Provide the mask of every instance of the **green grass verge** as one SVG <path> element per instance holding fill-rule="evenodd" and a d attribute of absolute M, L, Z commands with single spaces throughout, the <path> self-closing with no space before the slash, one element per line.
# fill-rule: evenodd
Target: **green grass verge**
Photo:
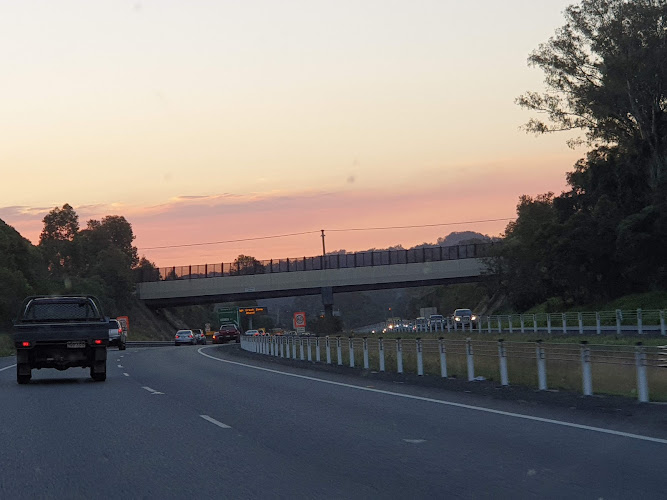
<path fill-rule="evenodd" d="M 11 356 L 15 354 L 15 351 L 11 337 L 7 334 L 0 334 L 0 357 Z"/>

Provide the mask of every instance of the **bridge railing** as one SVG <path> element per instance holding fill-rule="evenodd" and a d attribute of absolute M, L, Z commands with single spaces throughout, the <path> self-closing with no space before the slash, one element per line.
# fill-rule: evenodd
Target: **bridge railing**
<path fill-rule="evenodd" d="M 491 255 L 495 243 L 476 243 L 472 244 L 449 246 L 432 246 L 410 249 L 388 250 L 377 250 L 360 252 L 331 254 L 317 256 L 264 260 L 248 259 L 234 262 L 164 267 L 156 269 L 141 268 L 138 278 L 139 282 L 205 278 L 275 273 L 308 271 L 394 265 L 443 261 L 487 257 Z"/>
<path fill-rule="evenodd" d="M 525 342 L 436 338 L 328 337 L 260 336 L 241 338 L 241 348 L 251 352 L 296 361 L 361 368 L 375 372 L 392 372 L 400 374 L 428 375 L 445 378 L 453 377 L 470 381 L 493 380 L 504 386 L 512 384 L 534 387 L 539 390 L 558 389 L 577 391 L 589 397 L 595 393 L 615 394 L 635 397 L 641 402 L 649 402 L 649 387 L 652 400 L 667 401 L 667 346 L 621 345 L 597 345 L 584 342 L 574 343 Z"/>

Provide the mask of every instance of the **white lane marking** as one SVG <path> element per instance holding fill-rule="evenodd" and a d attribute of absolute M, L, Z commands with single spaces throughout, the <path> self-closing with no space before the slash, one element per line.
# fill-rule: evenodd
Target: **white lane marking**
<path fill-rule="evenodd" d="M 556 425 L 629 438 L 663 444 L 667 444 L 667 439 L 658 438 L 580 424 L 505 411 L 425 397 L 405 394 L 328 380 L 309 376 L 290 373 L 217 358 L 201 351 L 215 346 L 209 346 L 198 349 L 198 353 L 204 356 L 217 361 L 282 375 L 297 378 L 358 390 L 432 403 L 511 417 Z"/>
<path fill-rule="evenodd" d="M 161 392 L 160 392 L 153 389 L 149 387 L 145 386 L 141 387 L 154 395 L 163 394 L 165 393 Z"/>
<path fill-rule="evenodd" d="M 7 370 L 16 366 L 16 364 L 13 364 L 2 368 L 0 368 L 0 372 L 6 370 Z"/>
<path fill-rule="evenodd" d="M 403 441 L 408 443 L 415 444 L 420 444 L 425 442 L 427 440 L 421 439 L 403 439 Z"/>
<path fill-rule="evenodd" d="M 219 427 L 227 429 L 231 428 L 231 427 L 207 415 L 200 415 L 200 417 Z"/>
<path fill-rule="evenodd" d="M 124 376 L 128 377 L 131 376 L 127 373 L 123 373 Z"/>
<path fill-rule="evenodd" d="M 123 368 L 123 366 L 119 364 L 116 366 L 119 368 Z"/>

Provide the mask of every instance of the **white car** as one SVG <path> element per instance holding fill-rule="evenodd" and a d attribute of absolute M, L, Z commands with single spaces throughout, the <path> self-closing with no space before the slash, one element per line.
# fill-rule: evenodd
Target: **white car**
<path fill-rule="evenodd" d="M 458 330 L 459 324 L 463 330 L 466 326 L 470 329 L 477 324 L 478 319 L 476 315 L 469 309 L 457 309 L 454 311 L 453 318 L 454 328 Z"/>
<path fill-rule="evenodd" d="M 244 333 L 245 336 L 258 336 L 260 335 L 258 330 L 252 329 L 250 330 L 246 330 Z"/>

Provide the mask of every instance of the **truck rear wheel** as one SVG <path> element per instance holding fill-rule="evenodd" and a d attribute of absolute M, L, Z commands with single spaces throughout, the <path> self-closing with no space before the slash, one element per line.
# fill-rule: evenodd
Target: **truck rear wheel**
<path fill-rule="evenodd" d="M 31 370 L 30 365 L 24 364 L 17 364 L 17 384 L 27 384 L 31 379 Z"/>
<path fill-rule="evenodd" d="M 101 362 L 97 362 L 92 366 L 90 368 L 90 375 L 93 380 L 101 382 L 106 380 L 106 361 Z"/>

